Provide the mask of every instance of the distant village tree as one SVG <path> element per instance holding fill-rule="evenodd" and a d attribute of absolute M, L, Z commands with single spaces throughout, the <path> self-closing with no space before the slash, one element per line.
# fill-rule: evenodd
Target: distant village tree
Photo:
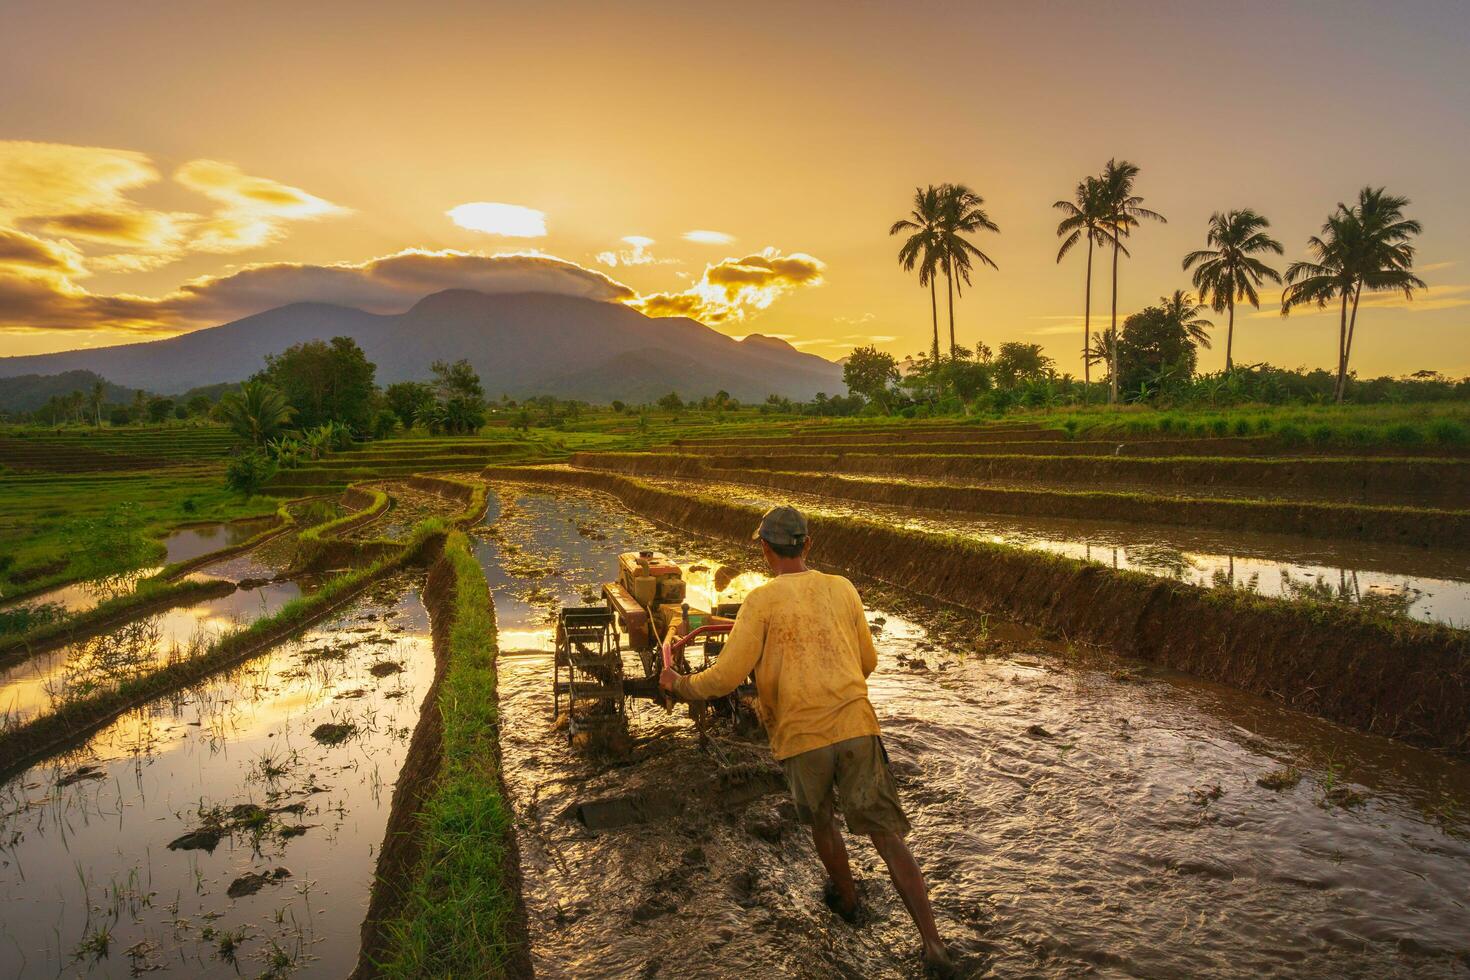
<path fill-rule="evenodd" d="M 420 382 L 406 381 L 392 384 L 385 389 L 385 398 L 388 407 L 406 429 L 418 424 L 428 424 L 431 410 L 436 402 L 434 389 L 430 385 Z"/>
<path fill-rule="evenodd" d="M 434 430 L 455 433 L 469 433 L 478 431 L 486 422 L 484 390 L 479 377 L 468 360 L 461 359 L 451 363 L 442 360 L 433 362 L 431 369 L 434 376 L 433 387 L 435 402 L 431 410 L 430 427 Z"/>
<path fill-rule="evenodd" d="M 254 377 L 275 386 L 294 410 L 296 424 L 303 429 L 313 429 L 329 421 L 344 425 L 359 433 L 369 432 L 374 409 L 376 368 L 352 337 L 338 336 L 328 342 L 314 341 L 297 344 L 276 355 L 268 356 L 266 368 Z"/>
<path fill-rule="evenodd" d="M 878 406 L 886 415 L 891 407 L 891 387 L 898 382 L 900 375 L 895 358 L 891 355 L 880 351 L 871 345 L 853 350 L 843 368 L 843 380 L 851 392 L 861 395 Z"/>

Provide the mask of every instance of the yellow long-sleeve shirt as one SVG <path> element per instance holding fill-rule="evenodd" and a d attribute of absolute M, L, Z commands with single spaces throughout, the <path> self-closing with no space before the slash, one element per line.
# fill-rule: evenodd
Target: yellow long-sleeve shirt
<path fill-rule="evenodd" d="M 866 678 L 876 668 L 877 654 L 857 590 L 846 578 L 810 570 L 780 575 L 748 593 L 725 646 L 712 668 L 678 680 L 674 692 L 687 700 L 705 700 L 731 693 L 753 669 L 761 708 L 774 754 L 779 760 L 854 737 L 880 734 L 876 716 L 868 699 Z"/>

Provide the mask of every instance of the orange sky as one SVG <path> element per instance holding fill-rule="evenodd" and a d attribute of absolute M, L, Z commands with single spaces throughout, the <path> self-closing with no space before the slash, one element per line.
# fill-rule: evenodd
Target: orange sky
<path fill-rule="evenodd" d="M 1119 309 L 1127 313 L 1188 282 L 1178 261 L 1199 246 L 1212 210 L 1249 206 L 1269 216 L 1292 261 L 1335 203 L 1370 181 L 1412 198 L 1427 294 L 1365 311 L 1354 353 L 1362 373 L 1400 373 L 1428 367 L 1470 375 L 1470 121 L 1470 15 L 1462 3 L 967 3 L 519 4 L 422 3 L 34 4 L 7 12 L 0 59 L 0 355 L 138 340 L 227 319 L 324 289 L 324 298 L 406 308 L 413 292 L 501 274 L 475 255 L 535 252 L 565 261 L 545 268 L 569 289 L 631 301 L 652 312 L 692 312 L 729 334 L 770 333 L 831 358 L 868 339 L 900 355 L 927 346 L 928 296 L 896 266 L 887 226 L 906 211 L 915 183 L 964 181 L 981 193 L 1002 233 L 980 241 L 1001 269 L 978 273 L 958 312 L 960 342 L 1041 341 L 1066 370 L 1077 371 L 1084 260 L 1076 254 L 1057 266 L 1053 202 L 1114 154 L 1142 165 L 1139 191 L 1170 223 L 1141 229 L 1123 269 Z M 1326 366 L 1335 354 L 1335 320 L 1305 311 L 1284 321 L 1268 306 L 1237 321 L 1236 360 Z M 478 201 L 540 212 L 545 234 L 508 238 L 456 224 L 447 212 Z M 534 214 L 490 210 L 489 226 L 537 233 Z M 1093 309 L 1107 309 L 1105 278 L 1097 278 Z M 1200 359 L 1204 370 L 1222 365 L 1220 346 Z"/>

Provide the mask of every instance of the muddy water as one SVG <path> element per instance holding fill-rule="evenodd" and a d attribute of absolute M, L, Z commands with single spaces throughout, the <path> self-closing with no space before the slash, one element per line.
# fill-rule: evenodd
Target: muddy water
<path fill-rule="evenodd" d="M 1388 544 L 1334 541 L 1286 535 L 1063 519 L 978 515 L 864 503 L 730 483 L 694 484 L 674 480 L 641 478 L 663 486 L 712 492 L 728 500 L 763 507 L 789 502 L 813 514 L 832 514 L 890 521 L 902 527 L 953 534 L 1044 551 L 1166 577 L 1206 587 L 1231 587 L 1274 597 L 1304 598 L 1365 604 L 1381 612 L 1465 628 L 1470 627 L 1470 554 L 1450 549 L 1427 549 Z"/>
<path fill-rule="evenodd" d="M 336 618 L 227 675 L 121 718 L 64 758 L 36 767 L 0 788 L 0 976 L 124 976 L 161 967 L 170 976 L 344 976 L 351 971 L 395 781 L 434 669 L 427 617 L 412 578 L 390 580 Z M 350 725 L 345 734 L 327 729 L 323 741 L 312 735 L 323 725 Z"/>
<path fill-rule="evenodd" d="M 971 975 L 1325 976 L 1470 976 L 1466 884 L 1470 866 L 1470 767 L 1280 709 L 1262 699 L 1089 653 L 1043 645 L 1015 627 L 935 608 L 862 584 L 881 656 L 870 689 L 914 830 L 910 842 L 930 880 L 940 925 Z M 821 870 L 778 785 L 767 748 L 717 727 L 705 748 L 685 715 L 635 704 L 627 756 L 603 759 L 570 749 L 551 719 L 550 664 L 543 651 L 551 602 L 594 592 L 617 551 L 651 544 L 682 560 L 751 562 L 751 555 L 651 527 L 600 496 L 516 488 L 505 519 L 480 541 L 503 630 L 499 685 L 505 772 L 516 812 L 534 959 L 539 976 L 917 977 L 917 939 L 869 844 L 849 842 L 872 918 L 860 931 L 833 919 L 821 903 Z M 581 805 L 630 797 L 657 815 L 651 822 L 589 829 L 570 815 Z M 1274 772 L 1289 786 L 1268 790 L 1257 783 Z"/>
<path fill-rule="evenodd" d="M 0 718 L 10 725 L 22 723 L 71 700 L 116 687 L 127 680 L 166 663 L 202 654 L 222 635 L 276 611 L 287 602 L 303 594 L 302 586 L 294 581 L 269 583 L 192 605 L 141 617 L 96 636 L 63 646 L 0 671 Z"/>

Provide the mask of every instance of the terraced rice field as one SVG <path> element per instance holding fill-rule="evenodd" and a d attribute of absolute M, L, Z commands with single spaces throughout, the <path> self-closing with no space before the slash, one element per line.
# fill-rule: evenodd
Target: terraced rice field
<path fill-rule="evenodd" d="M 658 547 L 685 567 L 692 588 L 738 597 L 766 576 L 747 535 L 764 506 L 793 501 L 814 516 L 814 560 L 850 573 L 864 595 L 880 661 L 869 685 L 943 931 L 969 975 L 1319 975 L 1460 977 L 1470 969 L 1463 886 L 1470 859 L 1470 708 L 1470 645 L 1457 627 L 1470 620 L 1470 567 L 1453 490 L 1461 457 L 1292 455 L 1258 440 L 1231 455 L 1151 437 L 1110 456 L 1036 427 L 937 424 L 692 439 L 642 452 L 579 453 L 566 462 L 514 440 L 392 440 L 326 458 L 272 492 L 290 498 L 285 523 L 194 522 L 162 537 L 160 562 L 192 561 L 181 574 L 213 591 L 0 655 L 0 972 L 21 977 L 171 973 L 190 976 L 758 976 L 910 978 L 918 974 L 914 931 L 866 843 L 851 844 L 870 918 L 853 930 L 824 909 L 821 874 L 761 735 L 645 701 L 630 703 L 626 736 L 601 747 L 570 743 L 552 706 L 551 635 L 559 606 L 595 602 L 620 551 Z M 23 601 L 56 603 L 79 623 L 109 595 L 131 595 L 146 567 L 119 578 L 72 584 Z M 97 491 L 142 473 L 49 474 Z M 1023 477 L 997 478 L 994 460 L 1041 460 Z M 1254 465 L 1297 474 L 1284 489 L 1252 476 Z M 1091 481 L 1129 463 L 1127 487 Z M 1167 653 L 1176 644 L 1202 656 L 1182 666 Z M 1415 509 L 1394 494 L 1418 480 Z"/>
<path fill-rule="evenodd" d="M 1080 557 L 1209 586 L 1247 589 L 1266 595 L 1366 603 L 1381 610 L 1459 626 L 1470 624 L 1470 462 L 1461 455 L 1415 456 L 1386 452 L 1367 457 L 1335 456 L 1324 450 L 1305 455 L 1264 438 L 1119 438 L 1104 443 L 1070 440 L 1066 432 L 1033 426 L 979 427 L 944 424 L 768 437 L 684 439 L 640 453 L 578 453 L 569 460 L 574 467 L 640 475 L 670 487 L 709 488 L 763 505 L 794 498 L 819 513 L 879 516 L 911 526 Z"/>

